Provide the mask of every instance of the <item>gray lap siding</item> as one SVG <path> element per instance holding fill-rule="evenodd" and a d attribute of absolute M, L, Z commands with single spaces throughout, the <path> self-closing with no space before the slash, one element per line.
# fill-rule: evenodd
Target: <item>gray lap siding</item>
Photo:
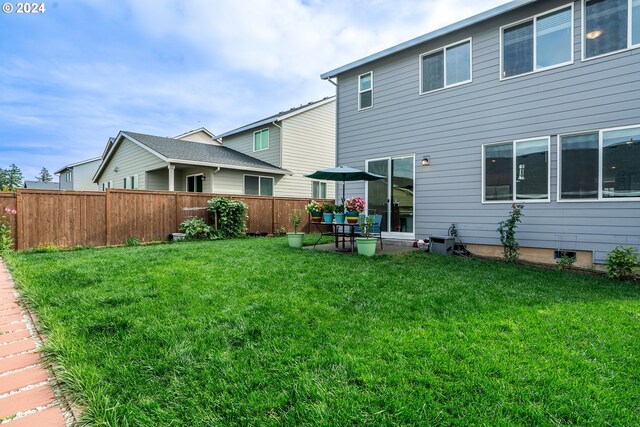
<path fill-rule="evenodd" d="M 497 223 L 506 217 L 510 209 L 510 202 L 491 204 L 482 203 L 482 145 L 550 135 L 550 202 L 526 203 L 522 225 L 517 229 L 520 246 L 594 251 L 594 262 L 603 263 L 606 253 L 619 244 L 640 246 L 640 202 L 557 202 L 557 163 L 558 135 L 569 133 L 640 124 L 640 48 L 581 62 L 581 2 L 574 3 L 574 64 L 500 81 L 500 27 L 568 3 L 567 2 L 540 2 L 338 75 L 338 144 L 337 163 L 363 168 L 367 159 L 415 153 L 415 194 L 416 238 L 446 232 L 451 223 L 456 223 L 464 242 L 479 244 L 498 244 Z M 472 36 L 473 79 L 471 83 L 423 95 L 419 94 L 419 55 Z M 357 109 L 357 76 L 368 71 L 374 72 L 374 108 L 363 111 Z M 350 195 L 364 194 L 365 186 L 362 182 L 347 185 Z M 430 155 L 431 165 L 423 168 L 420 163 L 424 155 Z"/>

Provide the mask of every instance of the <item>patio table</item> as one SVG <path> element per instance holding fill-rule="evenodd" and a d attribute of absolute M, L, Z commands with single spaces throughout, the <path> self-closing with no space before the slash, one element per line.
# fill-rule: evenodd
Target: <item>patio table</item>
<path fill-rule="evenodd" d="M 349 251 L 354 252 L 355 244 L 355 228 L 360 225 L 357 223 L 342 223 L 312 222 L 311 224 L 315 225 L 321 235 L 317 241 L 313 245 L 314 249 L 323 236 L 334 236 L 335 240 L 336 251 L 345 252 Z M 350 245 L 350 249 L 345 249 L 345 237 L 349 237 Z M 323 232 L 321 226 L 328 226 L 331 231 Z M 342 237 L 342 249 L 339 248 L 339 237 Z"/>

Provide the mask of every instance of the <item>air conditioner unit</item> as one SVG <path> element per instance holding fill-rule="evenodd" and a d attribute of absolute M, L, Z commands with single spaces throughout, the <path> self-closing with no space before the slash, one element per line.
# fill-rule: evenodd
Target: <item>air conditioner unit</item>
<path fill-rule="evenodd" d="M 440 254 L 445 255 L 452 255 L 454 250 L 455 238 L 450 236 L 443 237 L 441 236 L 431 236 L 430 238 L 429 249 L 430 253 Z"/>

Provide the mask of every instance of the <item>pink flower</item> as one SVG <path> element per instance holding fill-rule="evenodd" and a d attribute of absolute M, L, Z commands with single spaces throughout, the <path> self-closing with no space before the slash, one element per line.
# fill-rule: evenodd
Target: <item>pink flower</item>
<path fill-rule="evenodd" d="M 11 210 L 11 214 L 14 215 L 18 214 L 17 213 L 17 211 L 15 210 Z"/>
<path fill-rule="evenodd" d="M 11 209 L 7 207 L 4 209 L 6 213 L 10 213 L 11 211 Z"/>

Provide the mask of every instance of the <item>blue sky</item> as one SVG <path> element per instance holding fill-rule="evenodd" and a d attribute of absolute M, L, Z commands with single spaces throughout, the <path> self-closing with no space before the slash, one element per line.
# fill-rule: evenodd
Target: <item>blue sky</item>
<path fill-rule="evenodd" d="M 33 179 L 44 165 L 52 172 L 67 164 L 101 155 L 108 138 L 123 130 L 166 136 L 174 136 L 203 126 L 218 134 L 289 108 L 334 94 L 334 86 L 318 77 L 321 73 L 506 2 L 502 0 L 480 0 L 473 2 L 458 0 L 410 1 L 392 0 L 264 0 L 260 1 L 168 0 L 59 0 L 54 2 L 44 1 L 46 12 L 38 15 L 0 14 L 0 168 L 16 162 L 27 179 Z"/>

